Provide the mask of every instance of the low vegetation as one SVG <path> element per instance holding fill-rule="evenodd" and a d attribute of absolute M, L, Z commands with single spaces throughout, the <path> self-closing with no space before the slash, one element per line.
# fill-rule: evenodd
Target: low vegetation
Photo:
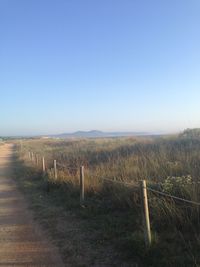
<path fill-rule="evenodd" d="M 148 186 L 154 189 L 186 199 L 200 202 L 199 186 L 200 160 L 200 140 L 188 130 L 179 136 L 165 137 L 97 139 L 77 140 L 62 140 L 44 139 L 26 140 L 18 146 L 18 162 L 15 172 L 15 176 L 20 186 L 30 199 L 30 204 L 35 211 L 36 216 L 45 226 L 49 231 L 65 256 L 66 263 L 68 263 L 70 251 L 66 243 L 72 238 L 71 250 L 75 250 L 82 258 L 81 263 L 73 257 L 73 266 L 96 266 L 100 263 L 104 266 L 200 266 L 199 248 L 200 244 L 200 224 L 199 207 L 158 195 L 152 192 L 148 191 L 152 233 L 153 239 L 152 246 L 146 249 L 144 241 L 140 204 L 140 196 L 138 186 L 138 181 L 146 178 Z M 86 203 L 84 208 L 79 206 L 79 168 L 81 164 L 85 166 Z M 54 179 L 52 168 L 54 159 L 67 168 L 58 167 L 58 180 Z M 79 234 L 70 235 L 68 229 L 69 215 L 73 218 L 72 225 L 74 223 Z M 28 158 L 28 154 L 30 151 L 37 155 L 39 164 L 32 164 Z M 48 171 L 44 177 L 41 171 L 41 159 L 44 155 Z M 83 257 L 80 245 L 86 242 L 91 252 L 85 251 L 87 256 Z M 123 183 L 115 183 L 105 179 Z M 87 242 L 82 240 L 85 235 Z M 58 227 L 62 221 L 63 227 Z M 97 252 L 91 255 L 93 249 Z M 129 182 L 129 186 L 122 185 Z"/>
<path fill-rule="evenodd" d="M 198 128 L 194 129 L 186 129 L 181 135 L 180 133 L 180 137 L 191 139 L 200 139 L 200 129 Z"/>

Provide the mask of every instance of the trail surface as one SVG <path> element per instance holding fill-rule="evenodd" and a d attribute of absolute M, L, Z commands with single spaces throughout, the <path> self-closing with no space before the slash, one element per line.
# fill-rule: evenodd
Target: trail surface
<path fill-rule="evenodd" d="M 32 266 L 36 267 L 62 267 L 64 266 L 57 250 L 50 242 L 47 238 L 44 233 L 33 219 L 31 213 L 28 209 L 25 200 L 17 188 L 15 183 L 11 177 L 12 172 L 11 171 L 13 162 L 12 159 L 14 149 L 13 145 L 7 144 L 0 147 L 0 266 L 32 267 Z"/>

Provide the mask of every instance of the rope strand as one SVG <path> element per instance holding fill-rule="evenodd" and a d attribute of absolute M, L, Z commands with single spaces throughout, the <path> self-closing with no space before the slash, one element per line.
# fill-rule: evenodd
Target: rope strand
<path fill-rule="evenodd" d="M 149 187 L 147 187 L 148 190 L 152 192 L 163 196 L 172 198 L 183 202 L 196 205 L 200 206 L 200 203 L 198 202 L 192 201 L 185 199 L 175 196 L 162 192 L 155 190 Z"/>

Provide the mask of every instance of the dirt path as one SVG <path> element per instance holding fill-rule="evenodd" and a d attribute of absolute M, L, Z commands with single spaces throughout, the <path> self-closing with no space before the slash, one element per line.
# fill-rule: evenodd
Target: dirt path
<path fill-rule="evenodd" d="M 7 144 L 0 147 L 0 266 L 4 266 L 6 267 L 11 266 L 22 267 L 26 266 L 28 267 L 35 266 L 46 267 L 44 266 L 60 267 L 64 266 L 56 248 L 47 240 L 40 228 L 32 218 L 31 214 L 27 207 L 23 197 L 16 187 L 15 182 L 10 178 L 11 174 L 10 168 L 12 163 L 13 147 L 12 145 Z"/>

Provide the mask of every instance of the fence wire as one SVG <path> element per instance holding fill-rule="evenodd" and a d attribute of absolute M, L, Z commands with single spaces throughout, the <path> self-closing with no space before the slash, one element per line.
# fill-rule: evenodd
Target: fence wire
<path fill-rule="evenodd" d="M 200 203 L 198 202 L 189 200 L 182 198 L 172 195 L 159 191 L 153 189 L 149 187 L 147 187 L 148 190 L 154 193 L 170 198 L 175 199 L 179 201 L 180 201 L 191 204 L 200 206 Z"/>
<path fill-rule="evenodd" d="M 200 203 L 195 201 L 189 200 L 179 197 L 169 194 L 156 190 L 148 186 L 147 185 L 147 190 L 161 196 L 174 199 L 186 203 L 194 205 L 200 206 Z M 99 179 L 100 180 L 102 180 L 110 182 L 114 184 L 119 184 L 124 186 L 131 187 L 138 191 L 138 190 L 140 186 L 135 184 L 119 181 L 114 180 L 109 178 L 103 177 L 102 176 L 91 173 L 88 174 Z M 78 171 L 79 169 L 78 167 L 74 167 L 67 165 L 62 164 L 58 162 L 56 162 L 56 164 L 57 166 L 65 169 L 68 170 Z M 193 184 L 200 184 L 199 180 L 195 182 L 191 183 Z M 161 185 L 163 184 L 157 183 L 154 185 L 161 187 Z M 32 155 L 33 157 L 33 152 L 32 154 L 31 151 L 29 155 Z M 38 160 L 40 156 L 41 155 L 38 155 Z"/>
<path fill-rule="evenodd" d="M 73 167 L 66 165 L 61 164 L 57 162 L 56 163 L 57 166 L 62 168 L 65 169 L 70 170 L 74 170 L 78 171 L 80 169 L 78 167 L 74 168 L 76 167 Z"/>
<path fill-rule="evenodd" d="M 103 177 L 100 175 L 95 174 L 93 173 L 89 173 L 90 176 L 97 178 L 100 180 L 104 180 L 109 182 L 119 184 L 125 186 L 139 188 L 139 185 L 133 184 L 134 183 L 129 183 L 121 181 L 114 180 L 109 178 Z"/>

